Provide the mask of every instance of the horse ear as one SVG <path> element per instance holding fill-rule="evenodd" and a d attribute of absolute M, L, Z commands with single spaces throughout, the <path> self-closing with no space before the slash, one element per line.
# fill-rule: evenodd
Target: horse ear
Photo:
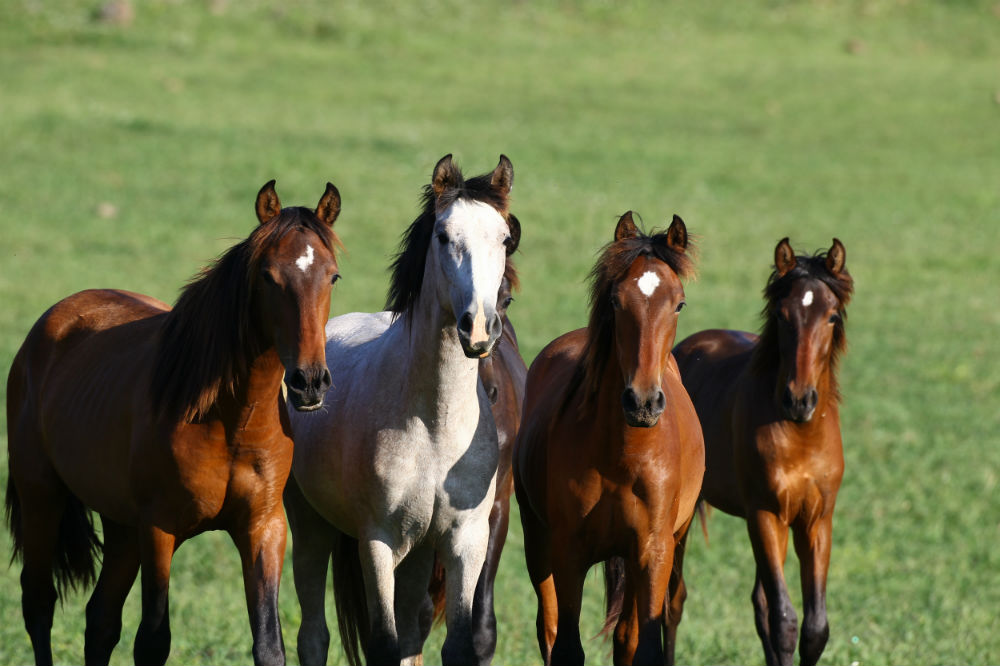
<path fill-rule="evenodd" d="M 256 203 L 256 214 L 260 223 L 263 224 L 269 221 L 278 215 L 281 210 L 281 204 L 274 188 L 276 180 L 272 179 L 261 188 L 257 196 Z"/>
<path fill-rule="evenodd" d="M 439 160 L 434 169 L 432 177 L 432 187 L 435 197 L 440 197 L 444 191 L 450 188 L 460 187 L 462 184 L 462 176 L 460 171 L 454 163 L 452 159 L 452 154 L 447 154 Z"/>
<path fill-rule="evenodd" d="M 634 222 L 632 211 L 630 210 L 621 216 L 616 226 L 614 240 L 619 241 L 635 237 L 639 234 L 638 229 Z"/>
<path fill-rule="evenodd" d="M 688 245 L 688 235 L 685 224 L 682 219 L 674 213 L 671 224 L 667 231 L 667 242 L 670 247 L 676 251 L 684 253 Z"/>
<path fill-rule="evenodd" d="M 333 184 L 328 182 L 326 186 L 326 190 L 319 202 L 316 209 L 316 215 L 319 220 L 328 226 L 332 227 L 341 210 L 341 198 L 338 190 Z"/>
<path fill-rule="evenodd" d="M 506 245 L 506 252 L 507 256 L 511 255 L 515 252 L 519 245 L 521 234 L 521 227 L 518 218 L 512 214 L 508 214 L 508 222 L 510 238 Z"/>
<path fill-rule="evenodd" d="M 514 176 L 512 163 L 505 155 L 501 154 L 498 165 L 494 170 L 491 176 L 491 185 L 496 189 L 502 192 L 505 196 L 509 195 L 513 185 L 513 180 Z"/>
<path fill-rule="evenodd" d="M 826 256 L 826 267 L 831 274 L 836 276 L 844 270 L 846 258 L 846 250 L 840 239 L 834 238 L 833 243 Z"/>
<path fill-rule="evenodd" d="M 775 249 L 774 262 L 778 277 L 782 277 L 795 267 L 797 263 L 796 257 L 787 237 L 784 237 L 777 245 Z"/>

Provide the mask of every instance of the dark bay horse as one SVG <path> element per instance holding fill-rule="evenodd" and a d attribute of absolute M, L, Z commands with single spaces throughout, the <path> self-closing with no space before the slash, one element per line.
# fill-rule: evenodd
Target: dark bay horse
<path fill-rule="evenodd" d="M 479 360 L 479 376 L 490 402 L 498 436 L 499 452 L 495 498 L 489 517 L 489 541 L 484 565 L 476 589 L 473 608 L 473 629 L 478 653 L 489 656 L 491 661 L 497 644 L 496 617 L 494 607 L 494 585 L 509 526 L 510 498 L 513 491 L 513 480 L 511 466 L 513 443 L 520 424 L 527 368 L 520 354 L 514 327 L 507 315 L 508 307 L 513 300 L 512 292 L 518 288 L 519 281 L 513 262 L 508 258 L 497 301 L 497 312 L 503 323 L 503 333 L 492 354 Z M 445 579 L 443 567 L 436 563 L 430 592 L 434 603 L 434 616 L 436 621 L 442 620 L 445 608 Z"/>
<path fill-rule="evenodd" d="M 334 591 L 343 646 L 351 663 L 419 663 L 433 606 L 428 590 L 436 556 L 446 570 L 446 637 L 440 656 L 442 664 L 484 664 L 491 656 L 480 652 L 474 636 L 473 605 L 489 542 L 489 515 L 494 503 L 499 441 L 486 391 L 478 377 L 479 359 L 489 355 L 503 333 L 495 305 L 508 256 L 516 250 L 521 229 L 508 211 L 514 168 L 504 155 L 494 171 L 466 180 L 449 154 L 438 161 L 424 195 L 422 210 L 406 232 L 393 265 L 387 312 L 344 314 L 327 322 L 327 352 L 337 384 L 327 393 L 327 408 L 314 414 L 291 414 L 295 437 L 294 473 L 284 496 L 292 530 L 295 585 L 303 612 L 297 650 L 303 664 L 325 663 L 330 638 L 325 619 L 326 578 L 333 558 Z"/>
<path fill-rule="evenodd" d="M 854 282 L 845 268 L 845 246 L 836 238 L 827 253 L 796 257 L 786 237 L 775 246 L 775 267 L 765 289 L 764 325 L 760 336 L 740 331 L 709 330 L 694 334 L 677 345 L 674 354 L 704 429 L 707 467 L 701 497 L 716 508 L 745 519 L 756 563 L 756 578 L 752 595 L 756 625 L 769 666 L 792 664 L 796 643 L 796 615 L 789 598 L 783 571 L 790 527 L 800 565 L 804 612 L 799 650 L 802 665 L 816 664 L 829 637 L 825 600 L 834 507 L 844 468 L 840 427 L 837 364 L 846 344 L 844 321 Z"/>
<path fill-rule="evenodd" d="M 564 334 L 544 348 L 529 368 L 522 426 L 516 439 L 513 464 L 515 489 L 520 509 L 528 571 L 538 598 L 537 632 L 539 646 L 545 663 L 584 663 L 579 624 L 584 577 L 591 565 L 620 556 L 624 567 L 623 600 L 613 635 L 615 664 L 663 663 L 661 627 L 676 545 L 690 526 L 704 471 L 704 449 L 700 425 L 670 351 L 684 297 L 681 279 L 693 273 L 685 224 L 675 215 L 667 232 L 647 235 L 638 230 L 629 211 L 619 219 L 615 233 L 592 272 L 591 309 L 588 327 Z"/>
<path fill-rule="evenodd" d="M 16 556 L 23 560 L 21 579 L 24 620 L 38 664 L 51 664 L 50 635 L 56 600 L 68 587 L 94 582 L 96 557 L 102 549 L 89 512 L 99 513 L 103 527 L 103 566 L 86 610 L 85 662 L 107 663 L 120 636 L 122 605 L 142 566 L 142 615 L 133 650 L 136 664 L 164 664 L 169 652 L 168 582 L 173 554 L 183 541 L 206 530 L 227 530 L 240 552 L 256 663 L 285 663 L 276 601 L 287 535 L 281 495 L 292 463 L 291 431 L 281 392 L 282 376 L 286 377 L 289 402 L 300 411 L 320 409 L 330 377 L 326 364 L 323 328 L 329 314 L 331 283 L 338 277 L 333 224 L 340 211 L 340 193 L 329 183 L 315 211 L 300 207 L 282 208 L 271 181 L 260 190 L 255 204 L 260 226 L 186 286 L 174 309 L 151 297 L 118 290 L 85 290 L 56 303 L 35 324 L 14 359 L 8 378 L 9 480 L 5 504 Z"/>

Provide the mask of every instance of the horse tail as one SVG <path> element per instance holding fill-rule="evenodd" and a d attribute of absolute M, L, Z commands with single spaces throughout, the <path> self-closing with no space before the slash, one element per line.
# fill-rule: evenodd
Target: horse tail
<path fill-rule="evenodd" d="M 432 626 L 440 625 L 445 620 L 446 598 L 446 588 L 445 571 L 437 555 L 435 554 L 431 580 L 428 589 L 429 594 L 433 605 Z"/>
<path fill-rule="evenodd" d="M 96 581 L 95 562 L 102 550 L 102 544 L 96 533 L 89 509 L 63 486 L 61 489 L 65 504 L 62 508 L 53 563 L 58 598 L 64 598 L 66 591 L 91 585 Z M 11 369 L 7 384 L 8 407 L 8 480 L 5 497 L 5 521 L 12 536 L 13 547 L 10 563 L 24 558 L 24 523 L 20 496 L 17 491 L 11 453 L 15 440 L 25 431 L 26 384 L 19 352 Z"/>
<path fill-rule="evenodd" d="M 704 499 L 699 498 L 699 499 L 696 505 L 696 510 L 699 520 L 706 545 L 709 545 L 709 536 L 707 526 L 708 515 L 710 508 Z"/>
<path fill-rule="evenodd" d="M 605 604 L 606 614 L 604 623 L 598 635 L 607 635 L 617 623 L 623 608 L 625 592 L 625 566 L 624 559 L 620 557 L 613 557 L 603 562 L 605 585 Z"/>
<path fill-rule="evenodd" d="M 359 666 L 367 660 L 367 649 L 369 641 L 370 623 L 362 569 L 361 565 L 358 540 L 334 529 L 332 566 L 334 597 L 341 643 L 350 666 Z"/>

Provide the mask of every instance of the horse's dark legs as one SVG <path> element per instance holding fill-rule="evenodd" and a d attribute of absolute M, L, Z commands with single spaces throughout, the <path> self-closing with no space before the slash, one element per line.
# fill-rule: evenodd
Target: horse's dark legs
<path fill-rule="evenodd" d="M 284 493 L 284 502 L 293 536 L 292 550 L 294 585 L 301 609 L 302 619 L 297 637 L 297 652 L 300 663 L 306 666 L 325 666 L 328 656 L 330 636 L 325 613 L 326 582 L 333 548 L 329 524 L 315 511 L 302 494 L 295 480 L 293 476 L 288 480 Z"/>
<path fill-rule="evenodd" d="M 52 665 L 51 634 L 55 603 L 58 597 L 53 580 L 54 557 L 57 547 L 60 522 L 65 509 L 65 499 L 62 493 L 53 490 L 37 494 L 27 494 L 22 487 L 18 487 L 21 504 L 21 528 L 23 567 L 20 579 L 22 591 L 22 611 L 26 630 L 31 640 L 36 666 Z M 14 483 L 13 477 L 7 483 Z"/>
<path fill-rule="evenodd" d="M 136 636 L 133 652 L 135 664 L 161 665 L 165 663 L 170 652 L 169 601 L 168 593 L 170 570 L 173 554 L 178 543 L 175 537 L 155 527 L 146 526 L 139 529 L 138 539 L 141 564 L 142 606 L 142 616 Z"/>
<path fill-rule="evenodd" d="M 799 560 L 803 598 L 804 615 L 799 646 L 800 662 L 802 666 L 812 666 L 818 662 L 829 637 L 829 628 L 826 610 L 826 581 L 832 541 L 832 515 L 821 519 L 804 529 L 795 529 L 793 533 L 795 549 Z"/>
<path fill-rule="evenodd" d="M 395 613 L 402 663 L 409 664 L 422 663 L 422 650 L 425 637 L 423 623 L 428 614 L 433 614 L 433 603 L 428 592 L 428 582 L 431 578 L 434 562 L 434 551 L 428 547 L 412 550 L 395 569 Z"/>
<path fill-rule="evenodd" d="M 650 665 L 655 664 L 659 666 L 665 662 L 661 633 L 664 620 L 664 612 L 667 601 L 667 593 L 671 576 L 675 550 L 672 533 L 658 539 L 654 534 L 650 539 L 653 543 L 662 544 L 662 555 L 654 556 L 644 550 L 643 544 L 638 544 L 638 561 L 632 566 L 626 559 L 627 573 L 636 580 L 635 589 L 636 626 L 637 638 L 635 650 L 630 661 L 634 666 Z M 647 562 L 646 566 L 640 568 L 638 562 Z M 617 663 L 623 663 L 630 660 L 622 660 Z"/>
<path fill-rule="evenodd" d="M 241 558 L 246 599 L 253 639 L 252 653 L 255 665 L 284 665 L 285 653 L 278 610 L 278 595 L 286 542 L 287 527 L 283 507 L 279 504 L 276 511 L 269 516 L 251 516 L 252 529 L 248 526 L 239 532 L 231 535 L 238 548 Z"/>
<path fill-rule="evenodd" d="M 579 621 L 582 605 L 582 597 L 587 565 L 579 559 L 580 548 L 564 539 L 555 539 L 552 544 L 552 567 L 558 616 L 556 634 L 551 654 L 551 663 L 560 665 L 569 664 L 583 664 L 585 657 L 579 629 Z"/>
<path fill-rule="evenodd" d="M 783 566 L 787 551 L 788 527 L 781 522 L 776 515 L 767 511 L 759 510 L 749 513 L 747 525 L 756 563 L 757 577 L 754 596 L 755 608 L 758 617 L 766 612 L 767 622 L 765 628 L 768 633 L 761 633 L 762 624 L 759 619 L 757 623 L 758 630 L 769 666 L 792 666 L 797 636 L 797 618 L 788 594 L 783 572 Z M 760 608 L 760 596 L 757 592 L 757 586 L 762 589 L 767 608 Z"/>
<path fill-rule="evenodd" d="M 505 542 L 509 524 L 509 496 L 494 503 L 489 519 L 490 533 L 485 562 L 475 592 L 472 617 L 475 651 L 481 662 L 490 663 L 495 653 L 497 638 L 497 625 L 494 604 L 494 586 L 501 555 Z"/>
<path fill-rule="evenodd" d="M 675 663 L 675 651 L 677 630 L 682 618 L 684 605 L 687 596 L 686 585 L 683 578 L 683 563 L 690 521 L 684 527 L 680 538 L 675 548 L 673 566 L 672 568 L 664 618 L 664 664 L 671 666 Z"/>
<path fill-rule="evenodd" d="M 122 608 L 136 578 L 139 568 L 139 553 L 136 528 L 119 524 L 102 517 L 104 549 L 103 563 L 97 584 L 86 607 L 85 662 L 89 664 L 108 664 L 114 648 L 119 641 L 122 625 Z"/>

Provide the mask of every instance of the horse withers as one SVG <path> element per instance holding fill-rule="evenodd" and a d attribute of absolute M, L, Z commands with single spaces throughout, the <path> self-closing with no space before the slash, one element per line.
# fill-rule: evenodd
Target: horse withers
<path fill-rule="evenodd" d="M 507 257 L 516 249 L 521 229 L 507 208 L 514 168 L 504 155 L 493 172 L 465 180 L 449 154 L 438 162 L 424 194 L 422 211 L 406 232 L 392 269 L 387 312 L 345 314 L 327 323 L 327 352 L 336 384 L 327 394 L 327 408 L 313 414 L 292 414 L 295 442 L 294 473 L 284 496 L 292 530 L 295 585 L 303 613 L 297 648 L 304 664 L 325 663 L 329 641 L 324 604 L 326 575 L 333 557 L 334 589 L 342 642 L 351 663 L 419 663 L 434 609 L 427 589 L 436 555 L 446 571 L 446 637 L 440 659 L 445 664 L 485 663 L 491 655 L 477 649 L 473 634 L 473 599 L 486 555 L 498 460 L 498 439 L 488 397 L 477 373 L 480 358 L 488 356 L 503 333 L 496 301 Z"/>
<path fill-rule="evenodd" d="M 845 266 L 846 251 L 836 238 L 827 252 L 811 256 L 796 256 L 786 237 L 775 248 L 774 269 L 764 290 L 763 328 L 760 337 L 743 331 L 709 330 L 694 334 L 678 344 L 673 352 L 704 429 L 706 449 L 706 471 L 701 499 L 725 512 L 745 518 L 756 565 L 756 579 L 752 594 L 756 625 L 768 666 L 791 665 L 796 647 L 796 615 L 788 594 L 783 571 L 790 528 L 800 565 L 804 612 L 799 650 L 802 665 L 816 664 L 830 635 L 826 610 L 826 581 L 831 549 L 834 505 L 844 469 L 839 413 L 837 363 L 846 345 L 844 322 L 854 283 Z"/>
<path fill-rule="evenodd" d="M 664 601 L 680 589 L 673 562 L 692 519 L 704 469 L 704 449 L 700 425 L 670 352 L 684 295 L 681 279 L 693 273 L 686 226 L 676 215 L 666 233 L 642 234 L 628 212 L 618 220 L 613 242 L 606 246 L 592 273 L 591 307 L 588 327 L 563 334 L 544 348 L 529 368 L 522 425 L 516 440 L 513 463 L 515 487 L 523 528 L 528 572 L 538 597 L 537 640 L 545 663 L 584 663 L 579 624 L 584 577 L 592 564 L 622 558 L 620 598 L 609 601 L 609 623 L 614 625 L 614 663 L 663 663 Z"/>
<path fill-rule="evenodd" d="M 329 313 L 331 285 L 338 275 L 332 226 L 340 211 L 340 195 L 330 183 L 315 210 L 299 207 L 281 208 L 272 180 L 261 189 L 255 202 L 259 226 L 186 287 L 173 309 L 150 296 L 115 290 L 85 290 L 56 303 L 36 322 L 16 355 L 8 379 L 7 406 L 10 477 L 5 504 L 16 556 L 22 558 L 22 610 L 38 665 L 52 662 L 50 637 L 56 599 L 69 587 L 93 582 L 100 546 L 90 514 L 97 511 L 103 526 L 103 563 L 86 610 L 85 662 L 107 663 L 120 637 L 122 606 L 141 566 L 142 616 L 134 644 L 135 663 L 163 664 L 169 653 L 168 585 L 172 555 L 185 539 L 207 530 L 227 530 L 240 552 L 256 664 L 285 662 L 277 606 L 286 530 L 281 498 L 292 460 L 291 432 L 281 393 L 282 376 L 287 377 L 289 403 L 298 410 L 321 408 L 330 377 L 326 364 L 323 327 Z"/>

